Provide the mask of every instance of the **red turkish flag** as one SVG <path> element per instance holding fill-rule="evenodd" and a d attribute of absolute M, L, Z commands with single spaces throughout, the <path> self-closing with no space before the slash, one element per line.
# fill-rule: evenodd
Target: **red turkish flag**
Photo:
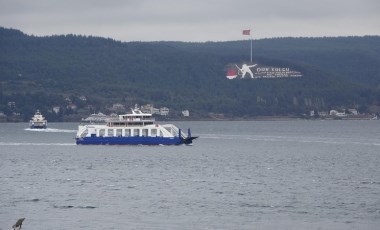
<path fill-rule="evenodd" d="M 245 35 L 250 35 L 250 30 L 243 30 L 242 34 Z"/>

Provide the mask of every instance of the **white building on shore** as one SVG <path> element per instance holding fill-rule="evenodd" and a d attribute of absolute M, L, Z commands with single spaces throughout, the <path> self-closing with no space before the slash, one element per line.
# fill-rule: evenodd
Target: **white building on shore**
<path fill-rule="evenodd" d="M 185 117 L 189 117 L 189 110 L 183 110 L 182 113 L 183 116 Z"/>
<path fill-rule="evenodd" d="M 160 115 L 163 116 L 168 116 L 169 114 L 169 108 L 165 107 L 161 107 L 160 110 Z"/>

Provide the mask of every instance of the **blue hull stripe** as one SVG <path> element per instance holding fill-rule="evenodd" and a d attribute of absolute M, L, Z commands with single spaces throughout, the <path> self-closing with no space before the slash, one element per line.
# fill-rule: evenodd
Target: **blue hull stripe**
<path fill-rule="evenodd" d="M 77 138 L 76 140 L 76 144 L 81 145 L 178 145 L 183 144 L 183 141 L 178 137 L 169 138 L 159 137 L 85 137 L 83 138 Z"/>
<path fill-rule="evenodd" d="M 33 125 L 29 127 L 32 129 L 45 129 L 48 127 L 46 125 L 42 126 L 35 126 Z"/>

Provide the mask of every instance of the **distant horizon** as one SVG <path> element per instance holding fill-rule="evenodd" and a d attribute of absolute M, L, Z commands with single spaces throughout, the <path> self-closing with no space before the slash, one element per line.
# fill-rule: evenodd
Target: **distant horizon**
<path fill-rule="evenodd" d="M 150 40 L 152 41 L 144 40 L 137 40 L 125 41 L 119 40 L 115 38 L 102 36 L 99 36 L 91 34 L 78 34 L 72 33 L 60 34 L 38 35 L 37 35 L 33 33 L 27 33 L 21 30 L 21 29 L 9 27 L 1 26 L 0 27 L 1 28 L 12 30 L 16 30 L 28 36 L 32 36 L 42 38 L 46 37 L 63 36 L 67 36 L 72 35 L 76 36 L 91 37 L 109 39 L 119 42 L 127 42 L 125 43 L 132 42 L 174 42 L 195 43 L 220 42 L 226 42 L 243 41 L 250 40 L 251 36 L 250 38 L 248 35 L 246 39 L 235 40 L 205 41 L 191 41 L 169 40 Z M 296 39 L 299 38 L 334 38 L 355 37 L 379 37 L 380 35 L 370 34 L 366 35 L 350 35 L 328 36 L 313 36 L 315 37 L 307 36 L 292 36 L 274 37 L 258 38 L 252 37 L 253 40 L 279 39 L 292 38 Z"/>

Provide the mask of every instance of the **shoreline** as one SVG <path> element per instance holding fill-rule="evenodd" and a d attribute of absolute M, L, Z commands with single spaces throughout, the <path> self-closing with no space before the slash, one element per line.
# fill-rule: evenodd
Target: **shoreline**
<path fill-rule="evenodd" d="M 250 117 L 244 118 L 240 117 L 230 118 L 195 118 L 189 119 L 191 118 L 182 119 L 174 118 L 160 119 L 156 119 L 157 122 L 171 122 L 176 121 L 174 122 L 193 121 L 283 121 L 306 120 L 314 121 L 325 120 L 343 120 L 341 121 L 348 120 L 378 120 L 377 116 L 371 116 L 349 117 L 329 117 L 317 118 L 307 117 L 275 116 L 261 116 L 257 117 Z M 48 121 L 51 123 L 83 123 L 82 119 L 78 121 L 74 120 L 72 121 Z M 0 123 L 28 123 L 28 121 L 0 121 Z"/>

